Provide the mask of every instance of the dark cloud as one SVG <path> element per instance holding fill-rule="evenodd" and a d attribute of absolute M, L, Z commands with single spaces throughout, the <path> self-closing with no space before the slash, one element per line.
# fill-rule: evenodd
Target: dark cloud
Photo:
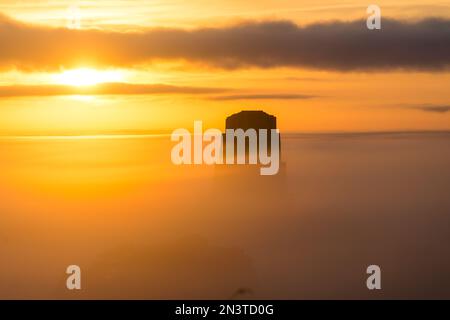
<path fill-rule="evenodd" d="M 440 19 L 428 19 L 416 22 L 403 22 L 385 18 L 382 22 L 382 30 L 368 30 L 364 21 L 321 23 L 302 27 L 287 21 L 248 23 L 222 28 L 204 28 L 195 30 L 167 29 L 154 29 L 141 32 L 124 33 L 95 30 L 79 30 L 57 29 L 27 25 L 2 17 L 0 21 L 0 68 L 18 68 L 24 70 L 53 69 L 83 65 L 92 65 L 98 67 L 130 67 L 158 60 L 179 59 L 221 68 L 257 67 L 261 68 L 278 67 L 296 67 L 344 71 L 378 71 L 395 69 L 437 71 L 448 70 L 450 63 L 450 20 Z"/>
<path fill-rule="evenodd" d="M 426 112 L 441 113 L 445 113 L 450 111 L 450 105 L 428 105 L 430 106 L 426 106 L 412 107 L 415 109 L 421 110 Z"/>
<path fill-rule="evenodd" d="M 33 86 L 27 85 L 0 86 L 0 97 L 36 96 L 78 95 L 107 95 L 111 94 L 128 95 L 153 94 L 203 94 L 222 93 L 228 91 L 227 89 L 214 88 L 196 87 L 176 86 L 160 84 L 147 85 L 143 84 L 111 83 L 105 83 L 93 86 L 79 87 L 60 85 L 37 85 Z"/>
<path fill-rule="evenodd" d="M 315 96 L 298 94 L 255 94 L 251 95 L 225 95 L 214 97 L 213 96 L 212 100 L 220 100 L 224 101 L 237 100 L 299 100 L 315 98 Z"/>

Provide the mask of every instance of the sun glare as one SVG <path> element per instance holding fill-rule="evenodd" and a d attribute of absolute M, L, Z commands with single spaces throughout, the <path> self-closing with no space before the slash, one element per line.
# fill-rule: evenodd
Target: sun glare
<path fill-rule="evenodd" d="M 55 75 L 54 79 L 58 84 L 76 86 L 90 86 L 102 83 L 120 82 L 123 78 L 121 72 L 117 71 L 100 71 L 92 69 L 84 69 L 78 69 L 65 71 L 59 74 Z"/>

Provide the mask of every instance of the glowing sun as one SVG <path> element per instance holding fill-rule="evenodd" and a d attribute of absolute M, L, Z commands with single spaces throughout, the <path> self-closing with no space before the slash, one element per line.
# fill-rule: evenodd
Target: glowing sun
<path fill-rule="evenodd" d="M 54 79 L 56 83 L 64 85 L 79 86 L 90 86 L 103 83 L 107 83 L 120 82 L 123 78 L 121 73 L 118 71 L 101 71 L 93 69 L 81 68 L 83 69 L 68 70 L 54 76 Z"/>

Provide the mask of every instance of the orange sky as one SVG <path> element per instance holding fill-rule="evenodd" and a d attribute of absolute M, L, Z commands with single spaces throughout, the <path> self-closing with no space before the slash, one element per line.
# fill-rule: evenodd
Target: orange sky
<path fill-rule="evenodd" d="M 206 127 L 223 128 L 225 117 L 233 112 L 245 109 L 262 109 L 277 116 L 281 130 L 306 132 L 327 131 L 450 130 L 449 60 L 444 55 L 449 51 L 447 38 L 433 37 L 442 27 L 418 23 L 423 19 L 437 16 L 444 27 L 449 27 L 450 1 L 377 1 L 382 10 L 383 33 L 394 40 L 394 44 L 380 38 L 380 45 L 369 50 L 371 39 L 357 37 L 365 25 L 367 4 L 363 1 L 307 1 L 263 0 L 256 3 L 247 1 L 118 1 L 4 1 L 0 5 L 0 38 L 3 50 L 0 54 L 0 135 L 42 134 L 47 135 L 122 132 L 166 132 L 182 126 L 190 128 L 194 120 L 203 120 Z M 418 36 L 416 49 L 401 48 L 403 39 L 408 36 L 416 37 L 425 27 L 430 44 L 420 46 L 422 39 Z M 337 20 L 336 24 L 318 24 L 316 36 L 310 25 Z M 406 21 L 411 24 L 389 25 L 391 19 Z M 300 41 L 282 40 L 286 33 Z M 404 57 L 398 55 L 396 43 Z M 245 39 L 249 34 L 252 45 Z"/>

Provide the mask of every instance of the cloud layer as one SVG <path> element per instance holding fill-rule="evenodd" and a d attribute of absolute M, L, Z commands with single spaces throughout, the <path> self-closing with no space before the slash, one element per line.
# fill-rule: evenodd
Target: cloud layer
<path fill-rule="evenodd" d="M 80 95 L 129 95 L 152 94 L 206 94 L 227 92 L 229 89 L 198 87 L 176 86 L 161 84 L 149 84 L 151 85 L 141 84 L 113 83 L 104 83 L 93 86 L 80 87 L 60 85 L 24 85 L 0 86 L 0 97 L 13 97 L 36 96 Z"/>
<path fill-rule="evenodd" d="M 214 100 L 222 101 L 245 100 L 303 100 L 315 98 L 316 97 L 311 95 L 295 94 L 241 94 L 237 95 L 224 95 L 211 98 Z"/>
<path fill-rule="evenodd" d="M 445 113 L 450 112 L 450 105 L 428 105 L 424 106 L 417 106 L 412 108 L 420 110 L 427 112 L 438 113 Z"/>
<path fill-rule="evenodd" d="M 205 28 L 188 31 L 179 29 L 154 29 L 141 32 L 124 33 L 93 30 L 78 30 L 56 29 L 26 25 L 2 16 L 0 20 L 0 69 L 16 68 L 26 70 L 47 70 L 84 65 L 93 65 L 97 67 L 129 67 L 154 61 L 179 59 L 214 67 L 229 68 L 257 67 L 261 68 L 278 67 L 293 67 L 343 71 L 380 71 L 396 69 L 438 71 L 448 70 L 450 65 L 450 20 L 436 19 L 428 19 L 416 22 L 404 22 L 386 19 L 382 19 L 382 30 L 371 31 L 366 28 L 365 21 L 339 22 L 315 24 L 302 27 L 287 21 L 279 21 L 256 23 L 247 23 L 224 28 Z"/>

